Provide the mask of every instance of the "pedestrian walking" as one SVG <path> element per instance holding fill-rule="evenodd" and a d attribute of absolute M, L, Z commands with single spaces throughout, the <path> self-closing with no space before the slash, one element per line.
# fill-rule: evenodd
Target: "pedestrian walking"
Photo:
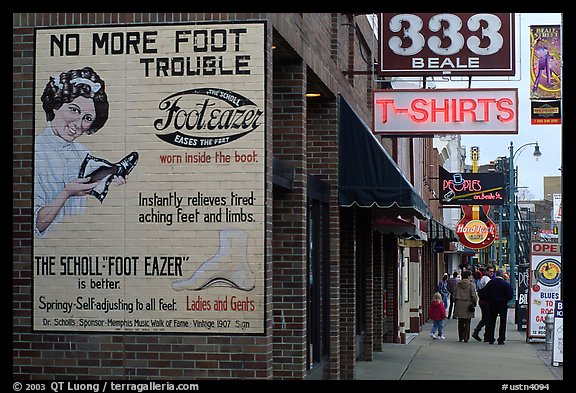
<path fill-rule="evenodd" d="M 476 290 L 478 290 L 478 287 L 480 283 L 480 281 L 483 276 L 483 274 L 481 268 L 477 268 L 479 269 L 474 270 L 472 274 L 473 282 L 473 283 L 475 286 Z"/>
<path fill-rule="evenodd" d="M 508 305 L 508 301 L 513 298 L 513 293 L 511 285 L 504 278 L 505 271 L 502 269 L 497 269 L 495 279 L 489 281 L 480 291 L 480 297 L 488 301 L 489 305 L 489 316 L 486 327 L 486 334 L 489 344 L 494 344 L 495 340 L 495 334 L 496 318 L 500 318 L 499 322 L 498 345 L 504 345 L 506 338 L 506 329 Z"/>
<path fill-rule="evenodd" d="M 487 323 L 489 316 L 489 302 L 479 297 L 478 305 L 479 305 L 481 312 L 481 318 L 474 330 L 471 336 L 478 341 L 482 341 L 479 334 L 484 327 L 484 335 L 483 339 L 486 343 L 489 341 L 486 335 L 486 329 Z M 490 265 L 486 268 L 480 268 L 480 272 L 482 273 L 482 277 L 477 285 L 477 292 L 485 286 L 489 282 L 494 271 L 494 267 Z"/>
<path fill-rule="evenodd" d="M 449 294 L 449 298 L 450 302 L 449 307 L 447 318 L 449 319 L 451 318 L 453 313 L 454 303 L 453 292 L 456 284 L 459 280 L 458 279 L 458 275 L 457 271 L 454 271 L 452 275 L 453 276 L 449 278 L 447 282 L 447 286 Z M 455 317 L 452 318 L 456 319 Z"/>
<path fill-rule="evenodd" d="M 448 309 L 448 296 L 449 294 L 447 285 L 448 277 L 448 273 L 444 273 L 442 280 L 440 282 L 437 287 L 437 291 L 435 292 L 439 292 L 441 294 L 443 303 L 445 308 Z"/>
<path fill-rule="evenodd" d="M 470 308 L 471 305 L 476 306 L 478 299 L 474 285 L 470 280 L 471 273 L 467 270 L 462 273 L 462 278 L 456 285 L 454 291 L 455 306 L 454 307 L 454 316 L 458 318 L 458 334 L 459 342 L 468 342 L 470 335 L 470 328 L 471 320 L 475 314 L 474 307 Z"/>
<path fill-rule="evenodd" d="M 433 320 L 433 324 L 430 335 L 434 339 L 438 338 L 444 341 L 443 329 L 444 321 L 446 318 L 446 309 L 442 300 L 442 296 L 439 292 L 435 292 L 432 303 L 430 304 L 429 313 L 430 318 Z M 438 336 L 436 336 L 436 331 L 438 332 Z"/>

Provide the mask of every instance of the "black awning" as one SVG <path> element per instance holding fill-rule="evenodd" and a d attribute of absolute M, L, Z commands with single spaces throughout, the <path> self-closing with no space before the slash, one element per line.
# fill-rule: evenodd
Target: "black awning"
<path fill-rule="evenodd" d="M 339 205 L 344 206 L 351 206 L 355 204 L 361 207 L 370 207 L 374 206 L 391 209 L 404 216 L 413 215 L 422 218 L 430 218 L 431 214 L 428 206 L 412 186 L 395 163 L 373 135 L 370 129 L 356 114 L 341 95 L 339 101 L 340 116 L 339 121 Z"/>
<path fill-rule="evenodd" d="M 373 228 L 384 234 L 392 234 L 405 239 L 411 239 L 427 241 L 428 239 L 427 233 L 421 230 L 418 225 L 414 221 L 414 219 L 410 220 L 406 220 L 400 217 L 394 217 L 381 216 L 373 218 Z"/>
<path fill-rule="evenodd" d="M 438 221 L 434 219 L 430 219 L 428 222 L 428 238 L 431 240 L 439 240 L 458 241 L 459 239 L 454 230 L 447 227 Z"/>

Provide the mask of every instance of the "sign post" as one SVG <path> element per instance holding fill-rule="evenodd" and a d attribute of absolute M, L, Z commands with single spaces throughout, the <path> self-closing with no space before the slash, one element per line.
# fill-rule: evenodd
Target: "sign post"
<path fill-rule="evenodd" d="M 554 319 L 553 345 L 552 354 L 552 366 L 559 366 L 560 363 L 563 363 L 563 301 L 559 300 L 555 302 Z"/>

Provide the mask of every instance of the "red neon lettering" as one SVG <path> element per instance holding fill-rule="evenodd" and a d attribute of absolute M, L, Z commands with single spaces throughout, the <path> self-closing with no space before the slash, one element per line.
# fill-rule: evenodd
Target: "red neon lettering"
<path fill-rule="evenodd" d="M 431 121 L 436 123 L 437 119 L 437 113 L 443 113 L 444 115 L 444 122 L 448 122 L 450 121 L 449 116 L 449 112 L 450 106 L 448 98 L 443 100 L 444 106 L 445 107 L 441 107 L 437 106 L 437 103 L 436 99 L 432 99 L 431 102 L 431 111 L 432 117 Z"/>
<path fill-rule="evenodd" d="M 450 100 L 451 104 L 451 112 L 452 120 L 453 122 L 457 122 L 457 110 L 456 99 L 452 99 Z"/>
<path fill-rule="evenodd" d="M 472 122 L 476 122 L 476 115 L 475 110 L 477 106 L 475 101 L 472 99 L 460 99 L 459 108 L 460 121 L 463 121 L 465 117 L 466 113 L 470 113 Z M 469 104 L 469 106 L 466 105 Z"/>
<path fill-rule="evenodd" d="M 387 123 L 391 111 L 392 116 L 406 114 L 414 123 L 439 122 L 445 123 L 470 121 L 475 122 L 479 121 L 490 122 L 491 108 L 494 104 L 498 113 L 496 117 L 502 123 L 513 121 L 516 115 L 513 100 L 509 98 L 503 98 L 499 99 L 491 98 L 461 98 L 451 99 L 445 98 L 437 101 L 434 97 L 429 101 L 423 98 L 418 98 L 411 101 L 408 108 L 396 108 L 394 99 L 379 99 L 375 100 L 375 105 L 380 106 L 382 111 L 381 118 L 382 123 Z"/>
<path fill-rule="evenodd" d="M 390 103 L 393 107 L 394 105 L 394 100 L 388 99 L 382 99 L 380 100 L 376 100 L 376 105 L 380 105 L 382 108 L 382 122 L 386 124 L 388 117 L 388 110 L 387 108 Z"/>
<path fill-rule="evenodd" d="M 467 191 L 482 191 L 482 186 L 479 179 L 473 179 L 471 180 L 465 180 L 459 184 L 454 184 L 453 180 L 443 180 L 443 190 L 450 190 L 458 192 Z"/>
<path fill-rule="evenodd" d="M 508 98 L 503 98 L 501 99 L 496 101 L 496 106 L 498 110 L 508 115 L 509 116 L 498 115 L 497 118 L 502 122 L 508 122 L 513 120 L 514 118 L 514 111 L 512 108 L 508 108 L 505 106 L 512 106 L 513 104 L 512 100 Z"/>
<path fill-rule="evenodd" d="M 491 98 L 480 98 L 479 97 L 478 102 L 483 109 L 483 120 L 485 121 L 489 121 L 490 117 L 490 113 L 489 108 L 491 103 L 495 103 L 496 101 L 495 99 Z"/>
<path fill-rule="evenodd" d="M 428 104 L 427 103 L 426 100 L 422 99 L 414 99 L 411 104 L 411 108 L 414 113 L 410 115 L 410 116 L 412 120 L 413 121 L 417 123 L 423 123 L 428 121 L 429 116 L 428 112 L 426 108 L 421 108 L 420 105 L 424 107 Z M 422 116 L 417 116 L 415 115 L 419 114 Z"/>

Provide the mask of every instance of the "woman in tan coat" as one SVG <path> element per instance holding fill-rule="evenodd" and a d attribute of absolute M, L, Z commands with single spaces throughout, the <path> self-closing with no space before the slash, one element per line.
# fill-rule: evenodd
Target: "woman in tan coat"
<path fill-rule="evenodd" d="M 454 311 L 453 315 L 458 319 L 458 333 L 459 341 L 469 342 L 470 328 L 471 320 L 475 315 L 474 311 L 469 311 L 467 307 L 471 304 L 477 305 L 478 299 L 475 287 L 470 280 L 470 272 L 465 270 L 462 274 L 462 279 L 455 286 L 453 293 L 453 297 L 455 301 Z"/>

